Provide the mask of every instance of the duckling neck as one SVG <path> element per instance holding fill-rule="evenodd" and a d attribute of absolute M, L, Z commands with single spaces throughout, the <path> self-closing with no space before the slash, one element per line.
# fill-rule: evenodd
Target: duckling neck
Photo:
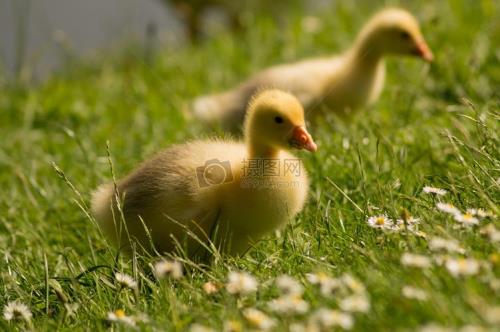
<path fill-rule="evenodd" d="M 279 150 L 273 147 L 255 142 L 249 142 L 248 147 L 248 158 L 251 159 L 275 159 L 279 157 Z"/>
<path fill-rule="evenodd" d="M 378 36 L 379 34 L 375 28 L 368 26 L 361 31 L 356 40 L 349 53 L 350 60 L 356 65 L 361 67 L 366 66 L 376 67 L 383 60 L 384 53 L 380 46 L 378 42 Z"/>
<path fill-rule="evenodd" d="M 349 60 L 354 68 L 361 68 L 365 70 L 369 68 L 376 68 L 379 64 L 383 62 L 383 54 L 377 48 L 373 46 L 369 39 L 365 40 L 362 40 L 355 44 L 353 48 L 349 51 Z"/>

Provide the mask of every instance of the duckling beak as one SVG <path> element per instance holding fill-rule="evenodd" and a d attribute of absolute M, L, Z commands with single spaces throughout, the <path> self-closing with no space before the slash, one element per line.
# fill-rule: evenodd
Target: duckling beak
<path fill-rule="evenodd" d="M 291 146 L 298 149 L 303 149 L 307 150 L 311 152 L 315 152 L 317 150 L 317 146 L 313 140 L 311 135 L 309 134 L 304 126 L 297 126 L 293 129 L 291 137 L 289 140 L 290 147 Z"/>
<path fill-rule="evenodd" d="M 416 42 L 416 47 L 415 51 L 416 55 L 417 55 L 423 59 L 428 62 L 432 62 L 434 57 L 432 52 L 424 40 L 423 40 Z"/>

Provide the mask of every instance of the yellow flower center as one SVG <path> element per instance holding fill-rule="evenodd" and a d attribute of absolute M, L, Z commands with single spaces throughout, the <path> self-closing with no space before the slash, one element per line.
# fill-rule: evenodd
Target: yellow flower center
<path fill-rule="evenodd" d="M 240 322 L 232 320 L 230 321 L 228 321 L 227 328 L 229 332 L 238 332 L 242 331 L 242 327 Z"/>
<path fill-rule="evenodd" d="M 263 323 L 264 319 L 261 315 L 254 314 L 254 315 L 249 316 L 247 317 L 248 321 L 254 325 L 259 326 Z"/>
<path fill-rule="evenodd" d="M 383 217 L 377 217 L 376 220 L 376 224 L 379 225 L 384 225 L 385 223 L 385 218 Z"/>
<path fill-rule="evenodd" d="M 120 318 L 122 318 L 126 316 L 125 312 L 123 311 L 125 310 L 119 309 L 115 311 L 115 315 Z"/>
<path fill-rule="evenodd" d="M 328 277 L 324 272 L 320 272 L 316 275 L 317 277 L 319 282 L 323 282 L 327 280 L 328 278 Z"/>
<path fill-rule="evenodd" d="M 467 265 L 467 263 L 464 259 L 460 259 L 458 262 L 459 269 L 462 270 L 466 269 Z"/>
<path fill-rule="evenodd" d="M 473 217 L 472 214 L 468 213 L 465 213 L 463 216 L 464 220 L 470 221 L 470 219 L 471 221 Z"/>

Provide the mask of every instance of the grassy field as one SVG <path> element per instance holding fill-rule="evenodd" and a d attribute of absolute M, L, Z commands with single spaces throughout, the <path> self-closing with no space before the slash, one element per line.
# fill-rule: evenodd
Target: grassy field
<path fill-rule="evenodd" d="M 0 319 L 0 330 L 104 330 L 110 327 L 117 330 L 180 331 L 192 329 L 195 322 L 219 331 L 233 323 L 233 331 L 255 329 L 243 314 L 247 308 L 257 308 L 274 320 L 273 330 L 284 331 L 323 317 L 320 307 L 351 312 L 345 298 L 354 294 L 371 305 L 355 307 L 353 330 L 394 331 L 445 326 L 455 331 L 467 327 L 494 331 L 500 329 L 500 242 L 499 235 L 500 165 L 499 136 L 500 48 L 500 7 L 497 1 L 450 1 L 409 1 L 406 6 L 420 17 L 423 32 L 437 59 L 431 66 L 412 59 L 389 60 L 387 84 L 379 103 L 362 111 L 352 122 L 321 121 L 311 129 L 320 149 L 315 155 L 301 154 L 312 179 L 309 202 L 298 218 L 278 233 L 269 236 L 242 259 L 224 258 L 205 271 L 194 269 L 178 280 L 156 280 L 150 271 L 156 257 L 117 257 L 117 250 L 108 244 L 88 214 L 90 193 L 98 185 L 111 179 L 106 146 L 108 140 L 115 173 L 121 176 L 158 149 L 191 138 L 210 135 L 202 127 L 184 119 L 182 111 L 193 96 L 227 88 L 261 67 L 310 56 L 333 54 L 349 46 L 361 24 L 381 5 L 370 2 L 332 4 L 330 9 L 311 13 L 321 22 L 318 32 L 305 31 L 303 14 L 293 10 L 281 26 L 266 16 L 253 18 L 250 29 L 237 37 L 225 32 L 197 46 L 165 49 L 149 60 L 134 47 L 114 55 L 105 55 L 89 63 L 72 64 L 43 84 L 0 82 L 0 280 L 0 309 L 13 300 L 27 304 L 33 315 L 29 322 Z M 268 303 L 281 295 L 273 280 L 284 273 L 294 277 L 304 286 L 303 299 L 310 304 L 306 313 L 274 313 Z M 210 296 L 201 289 L 204 282 L 225 285 L 229 271 L 245 271 L 255 276 L 259 284 L 256 292 L 236 297 L 223 288 Z M 453 203 L 460 211 L 482 208 L 494 215 L 479 218 L 478 225 L 464 225 L 436 207 L 437 202 Z M 396 220 L 409 215 L 421 220 L 417 228 L 386 231 L 368 226 L 369 217 L 380 215 Z M 340 280 L 340 290 L 326 295 L 310 282 L 307 273 L 321 273 Z M 107 313 L 121 309 L 135 321 L 136 327 L 106 322 Z M 117 271 L 131 275 L 139 284 L 135 290 L 121 289 L 113 277 Z M 436 249 L 436 237 L 456 241 L 460 248 Z M 424 185 L 446 189 L 446 196 L 423 193 Z M 416 260 L 404 253 L 419 254 L 422 267 L 407 266 Z M 347 281 L 346 273 L 359 281 L 353 285 Z"/>

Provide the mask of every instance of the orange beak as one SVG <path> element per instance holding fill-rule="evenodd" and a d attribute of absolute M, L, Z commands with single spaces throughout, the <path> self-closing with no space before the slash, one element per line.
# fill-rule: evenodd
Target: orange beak
<path fill-rule="evenodd" d="M 423 41 L 416 42 L 416 47 L 415 51 L 416 55 L 417 55 L 423 59 L 428 62 L 432 62 L 434 57 L 432 52 L 428 46 L 425 41 L 421 40 Z"/>
<path fill-rule="evenodd" d="M 307 150 L 311 152 L 315 152 L 317 150 L 317 146 L 313 140 L 311 135 L 309 134 L 304 126 L 297 126 L 293 129 L 291 138 L 289 140 L 289 144 L 293 147 L 299 149 L 303 149 Z"/>

